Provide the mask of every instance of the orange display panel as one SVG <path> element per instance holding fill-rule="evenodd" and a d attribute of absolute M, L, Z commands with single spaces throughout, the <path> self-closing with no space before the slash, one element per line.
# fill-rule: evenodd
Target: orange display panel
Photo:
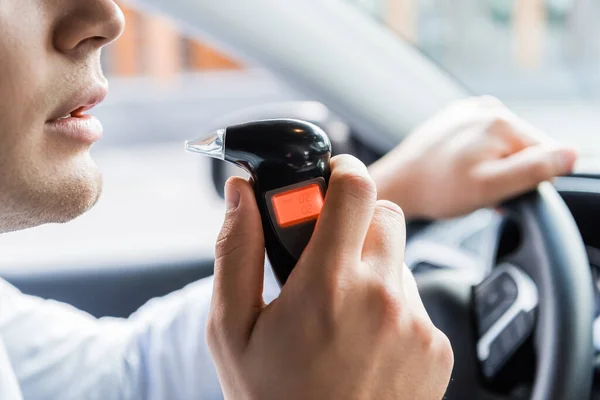
<path fill-rule="evenodd" d="M 278 223 L 281 227 L 286 227 L 298 224 L 309 220 L 316 219 L 320 213 L 323 206 L 323 197 L 319 185 L 315 184 L 277 194 L 272 197 L 272 203 Z"/>

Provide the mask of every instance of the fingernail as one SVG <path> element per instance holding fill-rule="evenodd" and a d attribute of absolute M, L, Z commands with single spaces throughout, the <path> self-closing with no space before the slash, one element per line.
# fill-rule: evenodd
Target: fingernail
<path fill-rule="evenodd" d="M 240 202 L 240 198 L 241 196 L 239 192 L 236 187 L 231 184 L 225 184 L 225 201 L 227 210 L 229 211 L 233 210 L 237 208 Z"/>
<path fill-rule="evenodd" d="M 564 149 L 559 151 L 557 155 L 561 170 L 565 173 L 570 173 L 574 169 L 574 165 L 577 159 L 577 154 L 575 150 L 571 149 Z"/>

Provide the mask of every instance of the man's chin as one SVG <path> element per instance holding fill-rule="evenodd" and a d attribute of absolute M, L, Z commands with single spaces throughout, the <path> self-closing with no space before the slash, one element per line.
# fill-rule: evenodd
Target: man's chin
<path fill-rule="evenodd" d="M 89 210 L 96 204 L 100 197 L 103 185 L 102 176 L 98 169 L 94 166 L 76 174 L 58 179 L 54 176 L 35 185 L 22 188 L 17 195 L 9 200 L 4 198 L 6 206 L 2 208 L 6 211 L 0 217 L 0 232 L 7 232 L 21 230 L 52 223 L 66 223 L 80 216 Z"/>
<path fill-rule="evenodd" d="M 50 216 L 55 216 L 46 223 L 66 223 L 80 216 L 90 210 L 98 201 L 101 195 L 103 184 L 102 175 L 99 171 L 95 170 L 93 176 L 73 182 L 71 182 L 71 186 L 66 188 L 56 195 L 61 201 L 54 203 L 54 208 L 48 210 Z"/>

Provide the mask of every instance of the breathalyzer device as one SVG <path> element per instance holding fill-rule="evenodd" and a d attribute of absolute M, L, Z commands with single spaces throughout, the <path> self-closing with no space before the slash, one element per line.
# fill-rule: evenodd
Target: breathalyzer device
<path fill-rule="evenodd" d="M 317 219 L 322 209 L 330 175 L 329 163 L 331 155 L 331 147 L 330 140 L 322 129 L 308 122 L 290 119 L 273 119 L 246 123 L 217 130 L 207 137 L 186 142 L 186 150 L 202 154 L 232 163 L 246 170 L 251 176 L 250 180 L 253 187 L 262 222 L 266 251 L 276 277 L 281 286 L 285 283 L 309 241 L 315 227 Z"/>

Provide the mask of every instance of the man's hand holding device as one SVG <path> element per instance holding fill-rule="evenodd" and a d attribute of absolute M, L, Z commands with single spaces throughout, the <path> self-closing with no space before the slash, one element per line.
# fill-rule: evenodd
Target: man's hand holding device
<path fill-rule="evenodd" d="M 314 232 L 282 289 L 281 296 L 267 306 L 262 298 L 265 241 L 262 232 L 264 222 L 278 223 L 277 218 L 265 218 L 266 210 L 257 205 L 256 186 L 240 178 L 232 178 L 226 185 L 227 214 L 217 245 L 214 289 L 208 331 L 208 338 L 226 398 L 347 399 L 382 399 L 404 397 L 414 399 L 441 398 L 446 390 L 453 364 L 452 349 L 446 336 L 433 325 L 420 299 L 414 279 L 404 264 L 405 227 L 403 213 L 397 205 L 386 201 L 377 201 L 377 189 L 365 166 L 352 156 L 339 156 L 331 160 L 327 192 Z"/>

